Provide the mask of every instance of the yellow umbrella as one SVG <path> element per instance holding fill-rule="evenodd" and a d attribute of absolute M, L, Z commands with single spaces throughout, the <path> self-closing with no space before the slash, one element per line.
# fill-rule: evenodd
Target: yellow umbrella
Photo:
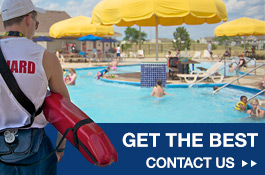
<path fill-rule="evenodd" d="M 244 36 L 244 54 L 246 49 L 245 46 L 245 42 L 246 36 L 254 35 L 255 36 L 261 35 L 265 35 L 265 21 L 254 19 L 243 17 L 238 19 L 237 19 L 220 25 L 216 27 L 214 32 L 215 34 L 215 36 Z"/>
<path fill-rule="evenodd" d="M 216 27 L 214 32 L 215 36 L 245 36 L 256 35 L 254 36 L 261 35 L 265 35 L 265 21 L 254 19 L 243 17 L 238 19 L 237 19 L 220 25 Z"/>
<path fill-rule="evenodd" d="M 246 52 L 246 45 L 245 39 L 246 41 L 246 36 L 254 35 L 256 36 L 265 34 L 265 21 L 258 20 L 244 17 L 237 19 L 220 25 L 216 27 L 214 32 L 215 36 L 244 36 L 244 55 Z"/>
<path fill-rule="evenodd" d="M 91 18 L 83 16 L 77 16 L 79 17 L 75 17 L 71 18 L 58 22 L 54 24 L 50 27 L 49 35 L 54 38 L 59 38 L 65 36 L 79 37 L 89 35 L 87 34 L 97 35 L 95 36 L 113 35 L 114 33 L 114 28 L 111 26 L 103 26 L 99 24 L 92 24 L 91 22 Z"/>
<path fill-rule="evenodd" d="M 106 25 L 110 25 L 114 24 L 118 26 L 131 26 L 135 24 L 139 26 L 156 26 L 156 40 L 157 46 L 156 53 L 156 57 L 158 60 L 158 45 L 157 40 L 158 36 L 158 25 L 168 26 L 179 25 L 185 23 L 191 25 L 197 25 L 205 23 L 211 24 L 216 23 L 227 20 L 227 15 L 226 8 L 222 0 L 104 0 L 97 4 L 93 10 L 92 18 L 92 22 Z"/>

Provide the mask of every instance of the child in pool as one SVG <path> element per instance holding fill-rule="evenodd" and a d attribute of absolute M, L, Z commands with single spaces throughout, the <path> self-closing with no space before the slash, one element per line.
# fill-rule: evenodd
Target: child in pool
<path fill-rule="evenodd" d="M 66 75 L 66 77 L 64 79 L 65 84 L 68 84 L 69 83 L 71 79 L 70 80 L 70 75 Z"/>
<path fill-rule="evenodd" d="M 245 96 L 241 96 L 240 98 L 240 102 L 237 103 L 235 109 L 239 111 L 245 111 L 247 107 L 247 97 Z"/>
<path fill-rule="evenodd" d="M 110 67 L 108 65 L 108 67 L 102 70 L 97 72 L 97 74 L 93 77 L 96 78 L 97 76 L 97 79 L 100 79 L 100 77 L 105 77 L 105 74 L 109 72 Z"/>
<path fill-rule="evenodd" d="M 109 68 L 112 70 L 117 70 L 118 62 L 116 58 L 114 58 L 114 59 L 110 64 L 111 67 Z"/>

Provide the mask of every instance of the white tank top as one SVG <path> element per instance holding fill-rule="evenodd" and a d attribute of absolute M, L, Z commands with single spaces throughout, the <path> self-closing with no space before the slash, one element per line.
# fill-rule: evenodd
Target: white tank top
<path fill-rule="evenodd" d="M 47 91 L 48 83 L 44 69 L 42 64 L 43 56 L 45 49 L 39 45 L 24 37 L 18 37 L 14 38 L 0 39 L 0 46 L 2 50 L 4 56 L 20 88 L 24 93 L 32 102 L 35 106 L 36 110 L 41 106 L 44 100 Z M 8 128 L 14 128 L 23 126 L 30 123 L 30 115 L 17 101 L 7 86 L 1 75 L 0 76 L 0 130 Z M 44 128 L 47 122 L 42 112 L 36 117 L 34 122 L 31 128 Z"/>
<path fill-rule="evenodd" d="M 120 53 L 120 47 L 117 47 L 117 53 Z"/>

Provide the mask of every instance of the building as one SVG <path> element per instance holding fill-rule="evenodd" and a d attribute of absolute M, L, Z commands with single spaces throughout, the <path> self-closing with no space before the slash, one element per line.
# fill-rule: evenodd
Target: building
<path fill-rule="evenodd" d="M 265 35 L 261 35 L 263 36 L 250 36 L 246 37 L 246 42 L 250 44 L 252 46 L 256 47 L 256 49 L 260 50 L 264 50 L 265 40 Z"/>
<path fill-rule="evenodd" d="M 103 50 L 107 50 L 111 48 L 111 44 L 109 43 L 103 43 L 98 41 L 96 42 L 82 42 L 77 40 L 78 37 L 72 37 L 52 38 L 49 35 L 49 30 L 51 26 L 55 23 L 72 17 L 69 14 L 64 11 L 56 11 L 46 10 L 46 14 L 38 14 L 38 20 L 40 23 L 38 28 L 35 33 L 35 35 L 33 39 L 38 37 L 40 36 L 44 36 L 49 38 L 53 40 L 52 42 L 40 41 L 42 42 L 36 42 L 46 48 L 50 51 L 54 53 L 58 50 L 60 50 L 63 52 L 69 52 L 71 47 L 71 45 L 75 44 L 77 50 L 85 50 L 83 51 L 91 50 L 94 48 L 101 51 Z M 4 35 L 5 31 L 3 25 L 2 18 L 0 18 L 0 35 Z M 115 33 L 114 37 L 117 36 L 121 36 L 121 34 L 117 33 Z"/>

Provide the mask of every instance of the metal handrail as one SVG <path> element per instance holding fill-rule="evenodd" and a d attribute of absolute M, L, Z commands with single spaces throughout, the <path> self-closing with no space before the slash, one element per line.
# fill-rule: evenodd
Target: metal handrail
<path fill-rule="evenodd" d="M 214 94 L 219 91 L 225 87 L 238 80 L 246 75 L 259 68 L 265 65 L 265 64 L 262 64 L 258 66 L 247 72 L 234 80 L 230 82 L 219 88 L 212 92 L 214 93 L 211 94 Z"/>
<path fill-rule="evenodd" d="M 190 88 L 194 85 L 208 78 L 212 75 L 224 69 L 230 65 L 231 64 L 227 65 L 226 66 L 222 68 L 217 70 L 217 71 L 201 79 L 196 82 L 193 83 L 189 85 L 189 89 Z M 232 63 L 233 63 L 233 62 L 232 61 Z"/>
<path fill-rule="evenodd" d="M 248 102 L 252 99 L 259 95 L 260 94 L 264 92 L 265 92 L 265 89 L 262 90 L 248 99 Z"/>

